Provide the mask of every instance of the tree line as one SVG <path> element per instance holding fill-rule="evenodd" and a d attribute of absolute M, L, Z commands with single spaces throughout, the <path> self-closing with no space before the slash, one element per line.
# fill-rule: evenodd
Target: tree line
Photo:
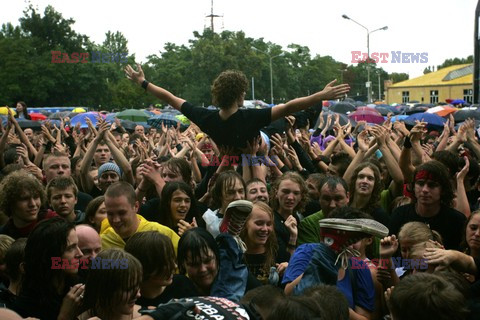
<path fill-rule="evenodd" d="M 134 64 L 136 60 L 135 54 L 129 52 L 127 40 L 121 32 L 108 31 L 102 44 L 96 44 L 86 35 L 79 34 L 72 29 L 74 19 L 64 17 L 51 6 L 47 6 L 42 14 L 30 4 L 15 27 L 10 23 L 3 24 L 0 33 L 0 105 L 13 105 L 16 101 L 23 100 L 31 107 L 64 106 L 82 106 L 104 110 L 132 108 L 144 108 L 159 101 L 144 93 L 142 89 L 133 85 L 124 76 L 123 67 L 127 64 Z M 254 98 L 270 103 L 270 56 L 279 56 L 272 60 L 275 104 L 321 90 L 330 80 L 337 78 L 339 82 L 349 83 L 351 87 L 350 97 L 361 100 L 366 98 L 367 64 L 347 65 L 334 59 L 330 56 L 313 55 L 308 47 L 291 43 L 286 49 L 274 43 L 248 37 L 242 32 L 224 31 L 218 34 L 207 28 L 201 32 L 194 31 L 188 45 L 165 44 L 162 50 L 149 56 L 143 66 L 147 79 L 198 105 L 211 105 L 210 86 L 214 78 L 221 72 L 227 69 L 243 70 L 250 82 L 254 78 Z M 391 79 L 394 83 L 408 79 L 408 74 L 387 73 L 373 62 L 370 67 L 373 90 L 377 95 L 379 74 L 383 91 L 383 80 Z M 92 53 L 100 53 L 102 57 L 92 61 Z M 251 100 L 253 92 L 251 86 L 245 98 Z M 52 51 L 56 54 L 54 64 Z M 104 56 L 111 57 L 102 62 Z M 87 59 L 85 53 L 91 54 Z"/>

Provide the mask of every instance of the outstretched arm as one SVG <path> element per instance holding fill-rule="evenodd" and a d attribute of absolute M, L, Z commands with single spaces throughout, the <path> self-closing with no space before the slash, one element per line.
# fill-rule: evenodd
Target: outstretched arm
<path fill-rule="evenodd" d="M 147 91 L 156 97 L 166 102 L 176 109 L 180 111 L 181 107 L 185 100 L 177 97 L 168 91 L 160 87 L 155 85 L 152 83 L 148 83 L 145 89 Z M 137 64 L 138 71 L 136 71 L 129 65 L 125 66 L 125 71 L 127 78 L 140 85 L 145 81 L 145 76 L 140 64 Z"/>
<path fill-rule="evenodd" d="M 272 108 L 271 119 L 272 122 L 279 119 L 299 111 L 306 109 L 311 106 L 323 100 L 337 99 L 344 96 L 350 89 L 349 84 L 344 84 L 333 86 L 336 81 L 336 79 L 325 86 L 323 90 L 309 96 L 298 98 L 290 101 L 285 104 L 279 105 Z"/>

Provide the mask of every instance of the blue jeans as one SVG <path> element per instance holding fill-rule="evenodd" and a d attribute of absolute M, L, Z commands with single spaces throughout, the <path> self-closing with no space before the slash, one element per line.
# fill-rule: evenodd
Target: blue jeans
<path fill-rule="evenodd" d="M 217 277 L 212 286 L 210 293 L 211 296 L 226 298 L 232 301 L 237 302 L 244 296 L 246 288 L 248 275 L 248 270 L 246 266 L 243 262 L 243 254 L 236 241 L 230 234 L 224 233 L 217 236 L 216 240 L 219 247 L 219 268 Z"/>
<path fill-rule="evenodd" d="M 337 255 L 333 250 L 323 243 L 318 243 L 320 244 L 313 249 L 313 255 L 311 260 L 304 273 L 300 282 L 294 289 L 294 295 L 300 295 L 307 289 L 313 286 L 321 284 L 330 285 L 336 285 L 337 281 L 338 271 L 340 264 L 336 267 L 335 262 Z"/>

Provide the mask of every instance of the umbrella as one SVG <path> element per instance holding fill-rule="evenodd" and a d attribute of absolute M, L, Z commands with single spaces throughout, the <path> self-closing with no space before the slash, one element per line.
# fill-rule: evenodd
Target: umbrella
<path fill-rule="evenodd" d="M 159 129 L 161 129 L 162 123 L 166 126 L 169 127 L 176 127 L 180 121 L 176 116 L 175 114 L 171 113 L 162 113 L 162 114 L 154 116 L 147 120 L 147 123 L 152 127 Z"/>
<path fill-rule="evenodd" d="M 405 110 L 405 113 L 409 115 L 417 113 L 423 113 L 427 111 L 428 109 L 429 108 L 423 105 L 416 105 L 418 106 L 411 107 Z"/>
<path fill-rule="evenodd" d="M 189 126 L 190 125 L 190 121 L 185 115 L 181 114 L 179 115 L 174 116 L 181 122 L 181 124 L 185 126 Z"/>
<path fill-rule="evenodd" d="M 466 122 L 459 122 L 461 123 L 456 123 L 454 127 L 457 131 L 460 127 L 460 126 L 464 124 Z M 480 120 L 474 120 L 475 122 L 475 128 L 479 128 L 480 124 Z"/>
<path fill-rule="evenodd" d="M 5 106 L 4 107 L 0 107 L 0 114 L 4 115 L 8 115 L 8 110 L 9 108 Z M 16 111 L 15 110 L 10 108 L 11 112 L 12 110 L 13 115 L 16 115 Z"/>
<path fill-rule="evenodd" d="M 444 124 L 446 120 L 440 116 L 433 113 L 416 113 L 409 116 L 409 117 L 405 119 L 405 122 L 410 125 L 415 125 L 415 120 L 426 122 L 427 122 L 428 125 L 433 126 L 439 126 L 443 127 Z"/>
<path fill-rule="evenodd" d="M 68 117 L 70 117 L 71 111 L 59 111 L 61 112 L 56 112 L 48 116 L 49 119 L 62 119 Z M 77 113 L 73 114 L 76 115 Z"/>
<path fill-rule="evenodd" d="M 342 126 L 347 124 L 350 122 L 354 127 L 356 124 L 356 122 L 348 117 L 347 115 L 333 112 L 329 110 L 323 112 L 324 123 L 326 124 L 327 122 L 328 113 L 332 115 L 332 119 L 334 120 L 336 114 L 339 114 L 339 121 Z M 334 125 L 332 124 L 330 128 L 329 129 Z"/>
<path fill-rule="evenodd" d="M 376 107 L 375 110 L 377 110 L 382 116 L 386 116 L 390 113 L 394 113 L 392 111 L 385 107 Z"/>
<path fill-rule="evenodd" d="M 373 123 L 380 124 L 384 122 L 384 118 L 383 117 L 378 111 L 372 108 L 368 107 L 358 107 L 356 111 L 350 114 L 348 117 L 358 122 L 359 121 L 365 121 L 369 123 Z"/>
<path fill-rule="evenodd" d="M 344 114 L 346 114 L 348 113 L 356 110 L 356 108 L 354 104 L 349 102 L 339 102 L 329 107 L 329 110 L 333 112 Z"/>
<path fill-rule="evenodd" d="M 129 120 L 120 120 L 120 122 L 123 128 L 129 131 L 134 131 L 134 130 L 137 125 L 138 124 L 133 121 Z"/>
<path fill-rule="evenodd" d="M 89 118 L 93 125 L 94 126 L 96 126 L 97 122 L 97 119 L 98 115 L 94 113 L 89 113 L 81 113 L 73 117 L 70 122 L 72 128 L 73 126 L 74 128 L 77 123 L 80 123 L 80 128 L 88 128 L 88 126 L 86 122 L 86 119 Z"/>
<path fill-rule="evenodd" d="M 117 113 L 116 116 L 117 118 L 125 120 L 130 120 L 136 122 L 145 122 L 151 117 L 144 112 L 144 111 L 136 109 L 128 109 Z"/>
<path fill-rule="evenodd" d="M 391 122 L 400 121 L 404 120 L 410 116 L 407 115 L 396 115 L 391 118 Z"/>
<path fill-rule="evenodd" d="M 17 119 L 17 121 L 21 129 L 31 128 L 33 130 L 41 130 L 41 126 L 42 124 L 40 121 L 28 120 L 21 118 L 19 119 Z"/>
<path fill-rule="evenodd" d="M 78 113 L 84 113 L 87 111 L 83 108 L 79 107 L 75 108 L 71 111 L 73 112 Z"/>
<path fill-rule="evenodd" d="M 447 116 L 452 113 L 456 112 L 459 109 L 449 106 L 435 106 L 437 107 L 430 108 L 425 112 L 429 113 L 433 113 L 443 117 Z"/>
<path fill-rule="evenodd" d="M 461 99 L 456 99 L 452 101 L 451 104 L 455 105 L 456 104 L 465 104 L 465 101 Z"/>
<path fill-rule="evenodd" d="M 29 114 L 31 119 L 32 120 L 36 121 L 41 120 L 46 120 L 47 118 L 48 117 L 40 113 L 31 113 Z"/>
<path fill-rule="evenodd" d="M 111 123 L 114 122 L 116 117 L 116 113 L 110 113 L 106 115 L 105 119 L 106 121 Z"/>
<path fill-rule="evenodd" d="M 477 109 L 460 109 L 454 114 L 454 118 L 455 122 L 461 122 L 467 120 L 468 118 L 472 118 L 476 120 L 480 120 L 480 111 Z"/>

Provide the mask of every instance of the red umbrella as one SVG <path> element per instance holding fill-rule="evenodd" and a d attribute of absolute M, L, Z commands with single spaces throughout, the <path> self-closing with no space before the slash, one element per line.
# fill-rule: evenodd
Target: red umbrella
<path fill-rule="evenodd" d="M 31 120 L 37 121 L 42 120 L 46 120 L 47 118 L 47 116 L 40 113 L 30 113 Z"/>
<path fill-rule="evenodd" d="M 348 117 L 358 122 L 359 121 L 365 121 L 369 123 L 371 123 L 380 124 L 384 122 L 384 117 L 375 109 L 367 107 L 358 107 L 356 111 L 350 114 Z"/>

